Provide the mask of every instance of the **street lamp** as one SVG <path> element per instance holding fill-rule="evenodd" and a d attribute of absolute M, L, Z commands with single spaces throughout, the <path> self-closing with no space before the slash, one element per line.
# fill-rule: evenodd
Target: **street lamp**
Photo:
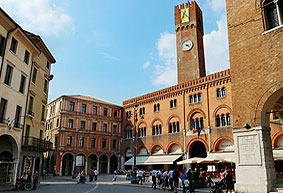
<path fill-rule="evenodd" d="M 138 106 L 137 101 L 134 106 L 134 127 L 132 128 L 134 131 L 134 160 L 133 177 L 133 181 L 136 181 L 136 169 L 137 171 L 136 161 L 137 145 L 137 130 L 136 125 L 138 121 Z M 127 117 L 127 118 L 129 121 L 132 115 L 132 113 L 130 110 Z M 144 115 L 143 114 L 139 114 L 140 118 L 143 119 L 144 119 Z"/>

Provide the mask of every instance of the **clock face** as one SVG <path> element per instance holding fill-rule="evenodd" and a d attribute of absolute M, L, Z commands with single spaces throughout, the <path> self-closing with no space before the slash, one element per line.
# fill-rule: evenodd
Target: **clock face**
<path fill-rule="evenodd" d="M 193 42 L 190 40 L 187 40 L 183 41 L 183 42 L 181 46 L 183 51 L 187 51 L 191 50 L 193 46 Z"/>

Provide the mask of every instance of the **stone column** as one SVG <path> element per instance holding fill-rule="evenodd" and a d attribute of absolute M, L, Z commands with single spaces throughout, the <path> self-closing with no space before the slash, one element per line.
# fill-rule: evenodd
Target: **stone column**
<path fill-rule="evenodd" d="M 75 161 L 76 157 L 74 155 L 73 159 L 73 163 L 72 172 L 74 175 L 75 167 Z"/>
<path fill-rule="evenodd" d="M 110 158 L 108 156 L 107 162 L 108 160 L 107 165 L 107 174 L 110 174 Z"/>
<path fill-rule="evenodd" d="M 12 184 L 15 184 L 17 177 L 18 174 L 17 174 L 19 162 L 19 160 L 15 160 L 13 164 L 13 173 L 12 180 Z"/>
<path fill-rule="evenodd" d="M 87 157 L 85 157 L 85 175 L 89 174 L 88 173 L 87 161 Z"/>
<path fill-rule="evenodd" d="M 270 192 L 273 185 L 276 181 L 274 163 L 271 141 L 270 132 L 270 128 L 262 127 L 256 127 L 249 129 L 237 129 L 233 130 L 235 147 L 236 159 L 236 178 L 235 191 L 238 193 L 265 193 Z"/>
<path fill-rule="evenodd" d="M 99 165 L 100 164 L 99 161 L 99 156 L 97 159 L 97 172 L 99 173 L 100 168 Z"/>
<path fill-rule="evenodd" d="M 124 164 L 125 162 L 125 158 L 122 154 L 121 159 L 121 169 L 122 171 L 125 170 Z"/>
<path fill-rule="evenodd" d="M 64 157 L 60 156 L 60 166 L 59 171 L 60 169 L 59 175 L 62 176 L 62 166 L 63 158 Z"/>

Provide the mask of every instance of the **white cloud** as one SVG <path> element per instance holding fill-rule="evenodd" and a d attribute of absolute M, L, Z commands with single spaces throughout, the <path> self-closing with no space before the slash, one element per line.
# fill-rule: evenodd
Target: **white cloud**
<path fill-rule="evenodd" d="M 111 55 L 108 53 L 103 53 L 102 56 L 103 54 L 103 58 L 111 60 L 115 60 L 116 61 L 120 60 L 120 59 L 116 57 Z"/>
<path fill-rule="evenodd" d="M 207 72 L 212 73 L 214 73 L 229 68 L 229 52 L 228 41 L 227 24 L 227 20 L 225 15 L 224 14 L 218 22 L 217 20 L 217 25 L 218 29 L 214 30 L 210 33 L 209 34 L 205 34 L 204 39 L 205 59 Z"/>
<path fill-rule="evenodd" d="M 0 6 L 4 8 L 5 11 L 21 25 L 21 27 L 34 33 L 38 33 L 40 35 L 47 36 L 58 35 L 62 32 L 70 32 L 68 31 L 74 32 L 74 26 L 71 17 L 67 14 L 63 12 L 60 8 L 53 4 L 51 4 L 50 0 L 0 0 Z"/>
<path fill-rule="evenodd" d="M 226 8 L 226 1 L 224 0 L 209 0 L 207 1 L 211 3 L 211 7 L 213 11 L 217 12 L 222 11 Z"/>
<path fill-rule="evenodd" d="M 146 61 L 142 66 L 143 69 L 147 69 L 149 67 L 150 63 L 149 61 Z"/>
<path fill-rule="evenodd" d="M 165 32 L 161 34 L 157 44 L 158 53 L 160 61 L 162 61 L 163 65 L 156 65 L 155 68 L 154 74 L 155 76 L 153 80 L 153 84 L 156 85 L 160 85 L 169 86 L 177 83 L 177 73 L 176 75 L 177 69 L 176 71 L 177 64 L 176 59 L 177 61 L 176 50 L 176 38 L 175 34 L 171 34 L 167 32 Z"/>

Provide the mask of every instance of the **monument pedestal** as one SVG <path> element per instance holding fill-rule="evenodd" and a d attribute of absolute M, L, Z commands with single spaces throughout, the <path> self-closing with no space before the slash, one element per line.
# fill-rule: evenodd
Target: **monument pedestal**
<path fill-rule="evenodd" d="M 233 133 L 234 137 L 235 151 L 237 159 L 236 166 L 236 178 L 235 191 L 238 193 L 268 193 L 276 181 L 272 148 L 270 134 L 270 128 L 258 127 L 248 129 L 234 129 Z"/>

